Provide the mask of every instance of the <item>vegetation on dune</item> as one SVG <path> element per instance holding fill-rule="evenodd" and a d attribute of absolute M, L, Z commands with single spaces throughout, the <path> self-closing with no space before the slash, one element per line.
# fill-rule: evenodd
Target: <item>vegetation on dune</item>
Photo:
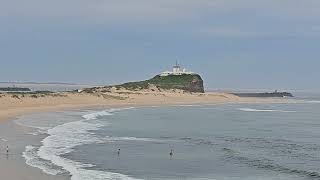
<path fill-rule="evenodd" d="M 128 99 L 128 97 L 116 96 L 112 95 L 102 94 L 102 97 L 106 99 L 113 99 L 120 100 L 124 100 Z"/>
<path fill-rule="evenodd" d="M 38 96 L 34 94 L 29 97 L 33 98 L 38 98 Z"/>
<path fill-rule="evenodd" d="M 152 84 L 159 88 L 164 89 L 179 89 L 184 90 L 190 92 L 204 92 L 203 83 L 203 81 L 200 75 L 192 75 L 186 74 L 184 75 L 178 75 L 160 76 L 158 75 L 151 79 L 144 81 L 135 82 L 131 82 L 120 85 L 114 86 L 118 89 L 123 88 L 130 90 L 135 90 L 148 89 L 149 85 Z"/>
<path fill-rule="evenodd" d="M 33 92 L 7 92 L 7 94 L 11 95 L 12 98 L 20 99 L 26 97 L 36 98 L 45 97 L 66 97 L 67 95 L 59 93 L 48 91 L 35 91 Z"/>
<path fill-rule="evenodd" d="M 15 94 L 10 97 L 17 99 L 19 99 L 21 98 L 17 95 Z"/>

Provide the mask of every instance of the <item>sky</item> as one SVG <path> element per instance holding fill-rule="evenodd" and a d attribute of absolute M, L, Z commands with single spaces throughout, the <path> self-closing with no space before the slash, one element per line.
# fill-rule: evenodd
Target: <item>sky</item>
<path fill-rule="evenodd" d="M 27 0 L 0 0 L 0 81 L 12 81 L 65 82 L 87 84 L 115 84 L 130 81 L 149 79 L 161 71 L 170 69 L 177 59 L 184 67 L 200 74 L 205 81 L 206 89 L 271 89 L 320 90 L 320 84 L 318 79 L 320 75 L 320 0 L 177 0 Z"/>

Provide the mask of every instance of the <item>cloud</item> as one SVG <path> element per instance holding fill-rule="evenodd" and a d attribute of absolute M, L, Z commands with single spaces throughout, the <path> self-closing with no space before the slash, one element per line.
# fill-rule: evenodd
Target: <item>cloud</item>
<path fill-rule="evenodd" d="M 225 13 L 233 13 L 237 11 L 244 11 L 253 10 L 259 13 L 271 16 L 287 16 L 320 17 L 320 0 L 308 0 L 304 1 L 300 0 L 240 0 L 1 0 L 0 12 L 0 16 L 8 17 L 57 18 L 77 18 L 80 20 L 96 20 L 108 22 L 126 21 L 127 22 L 145 22 L 162 21 L 187 20 L 191 17 L 195 17 L 203 15 Z"/>
<path fill-rule="evenodd" d="M 0 23 L 8 23 L 10 19 L 19 18 L 23 20 L 41 20 L 49 23 L 62 21 L 67 22 L 79 22 L 86 25 L 91 23 L 100 24 L 120 24 L 129 25 L 131 32 L 135 25 L 140 32 L 147 31 L 157 32 L 157 30 L 164 32 L 189 35 L 191 33 L 207 37 L 223 37 L 240 38 L 276 36 L 297 36 L 301 35 L 310 36 L 314 36 L 320 34 L 318 21 L 320 17 L 320 0 L 308 0 L 304 1 L 300 0 L 232 0 L 1 0 L 0 13 Z M 8 21 L 1 21 L 5 17 Z"/>
<path fill-rule="evenodd" d="M 256 10 L 257 14 L 262 13 L 266 13 L 271 16 L 274 15 L 298 16 L 302 17 L 311 16 L 318 16 L 319 18 L 320 12 L 319 10 L 320 6 L 320 0 L 304 0 L 306 1 L 300 0 L 267 0 L 269 1 L 261 0 L 215 0 L 215 7 L 222 10 L 226 11 L 245 10 L 243 11 L 250 10 Z"/>
<path fill-rule="evenodd" d="M 264 37 L 269 35 L 269 34 L 265 32 L 249 30 L 245 29 L 241 29 L 238 27 L 207 27 L 203 28 L 200 28 L 195 31 L 195 33 L 205 37 L 213 37 L 218 38 L 216 37 L 225 38 L 249 38 Z"/>
<path fill-rule="evenodd" d="M 94 19 L 106 21 L 147 21 L 160 20 L 169 21 L 175 19 L 188 17 L 202 11 L 203 9 L 211 6 L 210 0 L 132 0 L 53 0 L 6 0 L 0 4 L 0 16 L 13 17 L 51 18 L 67 17 L 76 18 L 83 18 L 83 20 L 94 20 Z"/>
<path fill-rule="evenodd" d="M 225 26 L 209 27 L 211 26 L 201 28 L 197 28 L 193 30 L 193 35 L 200 37 L 213 38 L 255 38 L 297 38 L 302 37 L 307 38 L 316 37 L 320 37 L 320 26 L 313 26 L 311 25 L 292 28 L 291 26 L 286 25 L 283 27 L 279 27 L 275 29 L 262 27 L 260 28 L 249 26 L 237 26 L 231 27 Z"/>

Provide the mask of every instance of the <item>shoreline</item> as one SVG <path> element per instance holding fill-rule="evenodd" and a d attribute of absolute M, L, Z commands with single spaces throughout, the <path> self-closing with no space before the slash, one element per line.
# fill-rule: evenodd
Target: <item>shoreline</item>
<path fill-rule="evenodd" d="M 13 121 L 20 117 L 18 116 L 41 113 L 60 111 L 67 111 L 87 109 L 113 108 L 132 107 L 166 106 L 193 105 L 203 105 L 226 104 L 230 103 L 233 104 L 248 103 L 252 104 L 269 103 L 291 103 L 296 101 L 291 99 L 257 98 L 241 98 L 233 95 L 222 93 L 191 94 L 169 93 L 163 94 L 155 93 L 148 93 L 144 94 L 130 94 L 128 99 L 122 100 L 111 98 L 107 99 L 97 95 L 88 94 L 80 95 L 68 94 L 68 97 L 44 97 L 37 99 L 31 99 L 29 98 L 17 100 L 10 97 L 0 98 L 0 102 L 4 100 L 8 100 L 8 106 L 0 105 L 0 130 L 2 130 L 0 137 L 15 137 L 7 142 L 0 141 L 1 146 L 8 143 L 17 156 L 15 160 L 7 159 L 4 163 L 0 163 L 1 170 L 0 171 L 7 179 L 18 180 L 24 175 L 28 175 L 27 180 L 37 178 L 48 180 L 55 179 L 62 180 L 69 179 L 69 175 L 64 175 L 54 176 L 43 173 L 41 169 L 35 168 L 28 165 L 22 155 L 25 150 L 25 144 L 36 144 L 40 143 L 39 138 L 25 134 L 33 127 L 21 127 Z M 13 169 L 23 170 L 21 174 L 16 174 L 12 173 Z M 122 94 L 114 94 L 112 96 L 118 96 Z M 5 172 L 10 169 L 11 173 Z M 17 142 L 16 137 L 17 135 L 19 137 Z M 6 167 L 8 162 L 10 167 Z M 23 143 L 20 141 L 26 141 Z"/>
<path fill-rule="evenodd" d="M 212 93 L 195 94 L 165 93 L 127 94 L 126 99 L 122 100 L 116 99 L 124 96 L 120 93 L 107 94 L 111 97 L 115 99 L 102 97 L 100 95 L 94 94 L 75 95 L 72 93 L 64 93 L 64 97 L 42 97 L 38 99 L 34 99 L 26 97 L 18 99 L 13 98 L 10 93 L 4 96 L 0 94 L 0 123 L 17 117 L 21 115 L 30 114 L 40 112 L 49 112 L 63 110 L 81 109 L 99 107 L 114 107 L 137 106 L 165 106 L 176 105 L 213 104 L 236 103 L 295 103 L 299 101 L 292 99 L 268 98 L 239 97 L 232 94 L 210 92 Z"/>

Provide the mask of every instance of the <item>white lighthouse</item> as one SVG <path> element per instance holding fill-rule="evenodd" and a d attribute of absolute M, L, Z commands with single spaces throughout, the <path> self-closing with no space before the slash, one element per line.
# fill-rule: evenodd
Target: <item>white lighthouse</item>
<path fill-rule="evenodd" d="M 171 71 L 165 71 L 160 74 L 160 76 L 163 76 L 176 75 L 193 74 L 195 74 L 194 72 L 188 71 L 184 68 L 182 70 L 181 67 L 176 60 L 176 65 L 173 66 L 173 70 Z"/>
<path fill-rule="evenodd" d="M 180 72 L 180 68 L 181 68 L 177 61 L 176 60 L 176 64 L 177 65 L 173 66 L 173 73 L 179 73 Z"/>

